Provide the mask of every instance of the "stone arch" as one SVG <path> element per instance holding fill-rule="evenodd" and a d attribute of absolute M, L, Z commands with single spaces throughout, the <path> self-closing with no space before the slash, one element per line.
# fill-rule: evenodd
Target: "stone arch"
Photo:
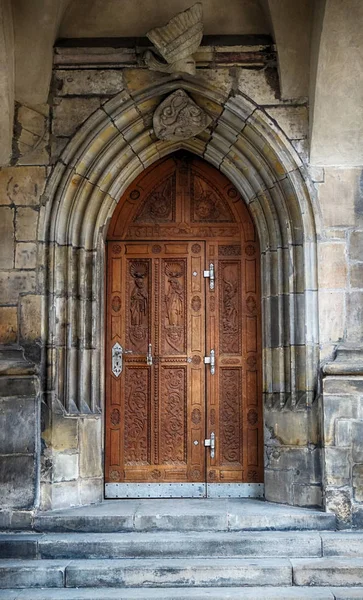
<path fill-rule="evenodd" d="M 141 171 L 159 158 L 182 148 L 202 157 L 221 170 L 239 190 L 252 213 L 259 234 L 262 256 L 263 337 L 265 403 L 286 407 L 309 404 L 313 401 L 316 386 L 318 358 L 316 239 L 315 223 L 308 180 L 303 163 L 283 133 L 266 114 L 242 94 L 228 96 L 192 78 L 179 79 L 171 76 L 126 98 L 123 92 L 106 103 L 89 118 L 67 146 L 54 170 L 46 191 L 42 217 L 41 240 L 44 244 L 48 295 L 44 304 L 44 315 L 47 322 L 44 368 L 44 385 L 49 403 L 69 414 L 101 412 L 103 389 L 102 361 L 103 347 L 103 242 L 110 217 L 124 190 Z M 167 94 L 181 87 L 210 113 L 214 120 L 212 127 L 197 137 L 178 143 L 162 142 L 153 137 L 152 114 L 156 107 Z"/>

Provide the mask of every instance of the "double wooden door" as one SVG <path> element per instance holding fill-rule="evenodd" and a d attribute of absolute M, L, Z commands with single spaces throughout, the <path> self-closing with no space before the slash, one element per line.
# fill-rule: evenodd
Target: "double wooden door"
<path fill-rule="evenodd" d="M 110 497 L 157 496 L 256 495 L 256 483 L 262 482 L 261 452 L 262 448 L 259 408 L 256 354 L 258 350 L 258 319 L 256 301 L 256 276 L 255 261 L 241 255 L 241 246 L 195 240 L 159 243 L 113 242 L 109 244 L 109 289 L 110 293 L 108 363 L 110 388 L 106 424 L 107 490 Z M 210 269 L 210 254 L 218 256 Z"/>
<path fill-rule="evenodd" d="M 106 429 L 105 468 L 105 497 L 262 495 L 263 461 L 259 247 L 255 229 L 250 214 L 237 191 L 223 175 L 199 159 L 188 155 L 176 155 L 161 161 L 144 172 L 126 192 L 115 212 L 109 230 L 107 248 Z"/>

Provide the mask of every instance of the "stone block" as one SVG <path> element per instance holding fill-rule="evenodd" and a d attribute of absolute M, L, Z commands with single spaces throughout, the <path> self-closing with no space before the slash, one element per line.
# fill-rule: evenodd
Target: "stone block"
<path fill-rule="evenodd" d="M 324 468 L 326 484 L 329 486 L 337 486 L 339 487 L 347 485 L 347 486 L 351 485 L 350 449 L 345 448 L 327 447 L 324 450 Z"/>
<path fill-rule="evenodd" d="M 352 498 L 351 489 L 347 488 L 337 489 L 328 487 L 325 491 L 325 505 L 327 512 L 335 513 L 337 520 L 338 529 L 348 528 L 352 525 Z"/>
<path fill-rule="evenodd" d="M 47 484 L 42 484 L 42 487 L 48 488 L 48 493 L 50 501 L 49 508 L 55 509 L 68 508 L 72 506 L 78 506 L 80 503 L 79 490 L 78 481 L 66 481 L 62 482 Z"/>
<path fill-rule="evenodd" d="M 55 70 L 55 78 L 54 83 L 57 96 L 72 96 L 83 95 L 88 96 L 95 95 L 100 96 L 105 95 L 109 96 L 119 93 L 124 87 L 122 70 L 116 70 L 112 69 L 106 70 L 84 69 L 85 70 L 60 70 Z"/>
<path fill-rule="evenodd" d="M 37 228 L 38 218 L 39 214 L 37 210 L 29 207 L 21 207 L 17 209 L 16 216 L 15 226 L 16 238 L 17 241 L 31 241 L 36 240 L 37 234 Z"/>
<path fill-rule="evenodd" d="M 363 262 L 361 263 L 354 263 L 350 265 L 350 284 L 351 288 L 358 288 L 363 289 Z"/>
<path fill-rule="evenodd" d="M 33 269 L 36 267 L 37 257 L 37 248 L 36 243 L 30 242 L 22 242 L 16 244 L 15 263 L 15 269 Z"/>
<path fill-rule="evenodd" d="M 345 291 L 335 291 L 319 290 L 319 319 L 320 339 L 322 343 L 331 342 L 337 342 L 343 339 L 344 335 L 345 321 Z"/>
<path fill-rule="evenodd" d="M 18 300 L 19 294 L 26 293 L 34 293 L 36 284 L 35 272 L 31 271 L 15 271 L 11 272 L 0 272 L 0 304 L 15 304 Z"/>
<path fill-rule="evenodd" d="M 227 97 L 232 89 L 233 82 L 233 78 L 231 75 L 230 69 L 226 68 L 219 68 L 217 69 L 198 69 L 198 78 L 199 78 L 209 85 L 213 86 L 221 92 L 225 93 Z"/>
<path fill-rule="evenodd" d="M 267 469 L 265 469 L 265 497 L 266 501 L 288 504 L 293 504 L 293 480 L 294 478 L 293 471 L 282 471 Z"/>
<path fill-rule="evenodd" d="M 290 411 L 272 411 L 266 408 L 265 411 L 265 424 L 271 434 L 270 441 L 264 441 L 274 446 L 277 444 L 286 445 L 303 446 L 307 444 L 309 440 L 309 429 L 308 425 L 309 417 L 308 413 L 304 411 L 298 411 L 294 412 Z"/>
<path fill-rule="evenodd" d="M 41 329 L 42 325 L 41 310 L 42 296 L 36 295 L 29 295 L 21 297 L 20 310 L 20 339 L 24 342 L 33 342 L 41 338 Z"/>
<path fill-rule="evenodd" d="M 361 585 L 363 574 L 363 566 L 361 558 L 340 558 L 302 559 L 291 559 L 293 570 L 293 585 L 304 586 L 330 586 L 334 585 L 338 586 Z"/>
<path fill-rule="evenodd" d="M 351 260 L 362 261 L 363 263 L 363 231 L 353 231 L 350 236 L 349 243 L 349 256 Z"/>
<path fill-rule="evenodd" d="M 54 415 L 52 424 L 51 424 L 42 432 L 42 436 L 48 446 L 51 446 L 55 450 L 62 451 L 78 449 L 78 418 L 66 417 L 58 415 Z"/>
<path fill-rule="evenodd" d="M 82 478 L 92 478 L 102 476 L 101 451 L 100 453 L 101 443 L 101 418 L 85 418 L 80 420 L 79 426 L 80 438 L 80 474 Z"/>
<path fill-rule="evenodd" d="M 3 588 L 63 588 L 65 584 L 65 572 L 67 561 L 45 561 L 23 560 L 22 559 L 5 561 L 0 567 L 0 576 Z M 30 592 L 28 596 L 29 598 L 34 595 Z M 48 598 L 51 596 L 47 594 Z"/>
<path fill-rule="evenodd" d="M 318 255 L 319 267 L 319 272 L 318 279 L 320 288 L 345 288 L 347 284 L 347 264 L 345 250 L 345 244 L 341 243 L 324 243 L 319 245 Z"/>
<path fill-rule="evenodd" d="M 62 98 L 53 108 L 53 116 L 52 131 L 55 136 L 72 136 L 82 123 L 94 112 L 100 107 L 100 100 L 97 98 Z"/>
<path fill-rule="evenodd" d="M 353 396 L 357 394 L 358 395 L 363 397 L 363 377 L 355 376 L 334 376 L 332 377 L 324 377 L 323 383 L 324 393 L 334 395 L 345 395 L 345 394 Z"/>
<path fill-rule="evenodd" d="M 17 206 L 35 206 L 39 204 L 40 197 L 44 190 L 46 179 L 46 169 L 43 167 L 9 167 L 0 170 L 0 204 L 14 204 Z"/>
<path fill-rule="evenodd" d="M 363 463 L 363 420 L 361 421 L 356 420 L 352 422 L 352 456 L 353 462 L 358 463 Z"/>
<path fill-rule="evenodd" d="M 353 291 L 347 294 L 347 321 L 346 325 L 347 333 L 347 339 L 350 341 L 356 341 L 363 342 L 363 291 Z"/>
<path fill-rule="evenodd" d="M 18 151 L 20 154 L 18 161 L 18 165 L 46 165 L 49 161 L 48 148 L 49 136 L 48 127 L 49 105 L 48 104 L 38 105 L 36 110 L 27 106 L 21 105 L 18 110 L 16 116 L 16 123 L 15 138 Z"/>
<path fill-rule="evenodd" d="M 18 324 L 17 307 L 0 307 L 0 344 L 11 344 L 16 343 L 17 339 L 18 328 Z"/>
<path fill-rule="evenodd" d="M 21 398 L 13 397 L 9 398 L 0 398 L 0 455 L 11 454 L 30 454 L 35 452 L 36 447 L 37 425 L 37 415 L 36 402 L 35 398 L 19 397 Z"/>
<path fill-rule="evenodd" d="M 320 485 L 302 485 L 294 483 L 293 486 L 293 491 L 294 505 L 298 506 L 307 507 L 316 507 L 322 505 L 322 490 Z"/>
<path fill-rule="evenodd" d="M 307 137 L 308 129 L 308 112 L 306 106 L 280 106 L 282 107 L 268 108 L 267 111 L 271 118 L 275 120 L 279 126 L 285 133 L 289 139 L 303 139 Z"/>
<path fill-rule="evenodd" d="M 323 416 L 324 446 L 329 446 L 336 445 L 336 433 L 337 420 L 343 418 L 356 418 L 358 412 L 357 399 L 351 395 L 344 396 L 340 395 L 335 396 L 323 393 Z"/>
<path fill-rule="evenodd" d="M 352 420 L 348 419 L 337 419 L 335 423 L 335 446 L 342 447 L 350 447 L 352 444 Z"/>
<path fill-rule="evenodd" d="M 356 502 L 363 502 L 363 464 L 355 464 L 352 469 L 353 485 L 353 497 Z"/>
<path fill-rule="evenodd" d="M 325 167 L 325 177 L 324 182 L 318 185 L 318 193 L 319 201 L 322 211 L 324 225 L 328 227 L 335 226 L 341 227 L 354 225 L 356 221 L 355 210 L 355 202 L 360 186 L 361 169 L 342 169 L 331 167 Z"/>
<path fill-rule="evenodd" d="M 90 479 L 82 479 L 79 481 L 80 497 L 81 503 L 82 505 L 95 504 L 102 502 L 104 489 L 104 483 L 103 478 L 92 478 Z"/>
<path fill-rule="evenodd" d="M 0 263 L 0 269 L 11 269 L 14 265 L 14 211 L 12 208 L 5 206 L 0 206 L 0 238 L 1 242 Z"/>
<path fill-rule="evenodd" d="M 35 498 L 36 470 L 35 461 L 33 455 L 2 455 L 0 462 L 0 479 L 1 483 L 0 490 L 0 503 L 2 507 L 23 508 L 23 509 L 30 508 L 34 505 Z"/>
<path fill-rule="evenodd" d="M 53 482 L 69 481 L 76 480 L 79 474 L 78 461 L 78 453 L 71 454 L 69 453 L 53 452 Z"/>
<path fill-rule="evenodd" d="M 240 69 L 238 72 L 238 88 L 242 93 L 246 95 L 259 105 L 279 105 L 281 102 L 280 97 L 279 82 L 277 70 L 270 68 L 271 69 L 255 70 Z"/>

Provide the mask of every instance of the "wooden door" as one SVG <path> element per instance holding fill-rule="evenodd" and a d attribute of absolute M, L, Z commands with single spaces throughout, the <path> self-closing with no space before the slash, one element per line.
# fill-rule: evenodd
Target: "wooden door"
<path fill-rule="evenodd" d="M 110 334 L 108 341 L 109 400 L 106 417 L 106 481 L 134 483 L 205 482 L 205 452 L 204 447 L 205 425 L 204 356 L 205 346 L 205 310 L 203 268 L 204 262 L 204 244 L 192 242 L 140 243 L 109 243 L 108 261 L 109 291 L 108 330 Z M 116 369 L 112 364 L 112 352 L 115 347 L 122 347 L 122 365 L 116 360 Z M 203 495 L 204 491 L 197 486 L 195 495 Z"/>
<path fill-rule="evenodd" d="M 260 260 L 258 239 L 251 216 L 236 189 L 220 172 L 191 155 L 178 154 L 162 160 L 145 171 L 126 192 L 111 221 L 108 238 L 106 377 L 106 495 L 111 497 L 168 496 L 245 495 L 243 486 L 263 483 Z M 122 370 L 116 358 L 113 370 L 112 355 L 114 348 L 122 349 Z M 211 262 L 215 273 L 215 286 L 210 286 L 210 278 L 202 276 L 210 269 Z M 210 364 L 204 364 L 212 349 L 215 357 L 215 367 L 213 375 Z M 215 452 L 203 444 L 214 434 Z M 150 344 L 152 364 L 147 359 Z"/>

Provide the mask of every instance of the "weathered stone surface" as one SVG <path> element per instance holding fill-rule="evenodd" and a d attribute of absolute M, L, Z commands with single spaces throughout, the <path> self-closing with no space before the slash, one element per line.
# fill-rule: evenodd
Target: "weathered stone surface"
<path fill-rule="evenodd" d="M 62 70 L 60 69 L 56 71 L 54 84 L 57 96 L 80 95 L 95 95 L 99 96 L 106 95 L 113 95 L 120 92 L 124 87 L 122 70 L 97 70 L 93 69 L 75 70 Z"/>
<path fill-rule="evenodd" d="M 49 161 L 48 148 L 49 135 L 48 134 L 48 124 L 49 106 L 45 104 L 36 107 L 20 106 L 16 114 L 17 120 L 17 126 L 15 132 L 15 143 L 19 154 L 18 165 L 47 165 Z"/>
<path fill-rule="evenodd" d="M 337 425 L 337 420 L 343 418 L 354 418 L 358 415 L 357 399 L 353 396 L 334 395 L 324 394 L 323 405 L 324 421 L 324 446 L 333 446 L 336 442 L 335 432 Z"/>
<path fill-rule="evenodd" d="M 350 286 L 353 288 L 358 288 L 363 289 L 363 263 L 354 263 L 350 265 Z"/>
<path fill-rule="evenodd" d="M 101 422 L 100 418 L 85 418 L 80 421 L 80 473 L 81 477 L 88 478 L 97 477 L 102 475 L 101 455 L 99 451 L 101 440 Z"/>
<path fill-rule="evenodd" d="M 265 469 L 265 497 L 267 501 L 280 503 L 283 502 L 293 504 L 293 482 L 294 474 L 292 470 L 283 472 L 277 470 Z"/>
<path fill-rule="evenodd" d="M 9 506 L 13 508 L 31 508 L 35 500 L 35 480 L 36 476 L 35 461 L 33 455 L 10 455 L 2 456 L 0 462 L 0 480 L 2 484 L 0 487 L 0 502 L 3 507 Z"/>
<path fill-rule="evenodd" d="M 318 185 L 319 197 L 319 202 L 322 212 L 324 225 L 328 227 L 331 226 L 351 226 L 355 224 L 355 206 L 356 198 L 359 193 L 361 169 L 339 169 L 332 167 L 325 167 L 325 171 L 324 182 Z"/>
<path fill-rule="evenodd" d="M 11 344 L 17 341 L 18 326 L 18 322 L 17 307 L 0 307 L 0 344 Z"/>
<path fill-rule="evenodd" d="M 348 448 L 327 447 L 324 451 L 325 477 L 328 485 L 335 485 L 339 487 L 350 484 L 351 476 L 351 468 L 349 458 L 350 452 Z"/>
<path fill-rule="evenodd" d="M 196 136 L 207 128 L 210 124 L 212 120 L 207 113 L 194 102 L 184 90 L 180 89 L 174 92 L 165 99 L 157 108 L 153 117 L 153 125 L 155 134 L 158 139 L 170 141 L 178 141 Z"/>
<path fill-rule="evenodd" d="M 322 550 L 323 556 L 350 556 L 363 557 L 363 536 L 362 532 L 355 532 L 351 531 L 349 532 L 324 532 L 321 534 L 322 544 Z"/>
<path fill-rule="evenodd" d="M 36 266 L 36 256 L 37 248 L 36 243 L 29 242 L 16 243 L 15 264 L 15 268 L 20 269 L 34 269 Z"/>
<path fill-rule="evenodd" d="M 54 452 L 52 457 L 53 461 L 53 474 L 54 482 L 69 481 L 77 479 L 79 474 L 78 461 L 78 453 L 72 454 L 68 453 Z"/>
<path fill-rule="evenodd" d="M 78 448 L 78 419 L 76 418 L 59 416 L 60 415 L 54 415 L 52 424 L 46 430 L 42 432 L 42 436 L 45 441 L 49 445 L 55 450 L 61 451 L 74 450 Z"/>
<path fill-rule="evenodd" d="M 29 295 L 21 298 L 20 307 L 20 337 L 22 341 L 28 343 L 41 339 L 42 322 L 41 315 L 41 309 L 42 297 L 38 295 Z"/>
<path fill-rule="evenodd" d="M 14 258 L 14 212 L 12 208 L 3 206 L 0 209 L 0 238 L 1 242 L 0 263 L 0 269 L 9 269 L 13 268 Z"/>
<path fill-rule="evenodd" d="M 27 454 L 35 452 L 36 448 L 37 424 L 36 402 L 35 398 L 29 398 L 23 397 L 19 398 L 14 397 L 10 398 L 0 398 L 0 455 L 11 454 Z"/>
<path fill-rule="evenodd" d="M 363 291 L 353 291 L 347 294 L 347 339 L 351 341 L 363 341 Z"/>
<path fill-rule="evenodd" d="M 38 588 L 45 587 L 57 588 L 65 586 L 65 572 L 66 562 L 54 561 L 8 560 L 0 563 L 0 577 L 2 588 L 30 588 L 34 587 Z"/>
<path fill-rule="evenodd" d="M 349 243 L 349 255 L 352 260 L 363 261 L 363 231 L 353 231 L 350 236 Z"/>
<path fill-rule="evenodd" d="M 337 243 L 325 243 L 319 245 L 319 254 L 318 258 L 319 264 L 319 286 L 322 288 L 345 288 L 347 284 L 347 263 L 345 251 L 345 244 Z"/>
<path fill-rule="evenodd" d="M 352 470 L 352 474 L 353 496 L 355 501 L 358 502 L 363 503 L 363 464 L 354 464 Z M 358 441 L 359 446 L 361 446 L 361 440 Z"/>
<path fill-rule="evenodd" d="M 75 587 L 89 587 L 102 585 L 107 587 L 140 585 L 149 587 L 170 585 L 181 586 L 186 586 L 191 577 L 196 586 L 230 585 L 249 586 L 257 584 L 262 585 L 291 585 L 291 567 L 287 559 L 230 559 L 226 561 L 222 559 L 164 559 L 161 566 L 153 560 L 133 561 L 128 560 L 106 560 L 100 561 L 73 561 L 67 568 L 67 585 Z"/>
<path fill-rule="evenodd" d="M 13 304 L 17 302 L 20 293 L 27 293 L 25 292 L 33 293 L 35 290 L 36 281 L 34 272 L 30 271 L 15 271 L 11 272 L 0 272 L 0 303 L 7 304 Z"/>
<path fill-rule="evenodd" d="M 15 226 L 16 236 L 17 241 L 31 241 L 36 240 L 38 217 L 40 213 L 32 208 L 21 207 L 17 209 L 16 216 Z"/>
<path fill-rule="evenodd" d="M 331 291 L 319 290 L 319 326 L 321 342 L 337 342 L 343 339 L 344 335 L 345 321 L 345 291 Z"/>
<path fill-rule="evenodd" d="M 322 485 L 293 484 L 293 492 L 294 504 L 298 506 L 307 507 L 322 506 Z"/>
<path fill-rule="evenodd" d="M 340 489 L 327 486 L 325 489 L 325 502 L 326 510 L 335 514 L 337 518 L 338 529 L 349 528 L 352 523 L 352 495 L 350 487 Z"/>
<path fill-rule="evenodd" d="M 18 206 L 34 206 L 38 204 L 40 197 L 44 190 L 46 178 L 46 169 L 43 167 L 9 167 L 0 170 L 0 204 L 14 204 Z"/>
<path fill-rule="evenodd" d="M 292 107 L 288 106 L 282 106 L 284 107 L 268 108 L 267 111 L 273 120 L 274 119 L 284 132 L 289 139 L 303 139 L 307 137 L 308 129 L 308 112 L 306 106 L 297 106 Z"/>
<path fill-rule="evenodd" d="M 363 420 L 361 421 L 352 421 L 352 439 L 353 443 L 352 452 L 352 458 L 354 462 L 359 463 L 363 463 Z"/>
<path fill-rule="evenodd" d="M 100 107 L 100 100 L 97 98 L 63 98 L 54 106 L 53 113 L 53 122 L 52 131 L 55 136 L 69 136 L 73 135 L 77 128 L 96 110 Z"/>
<path fill-rule="evenodd" d="M 363 574 L 362 558 L 344 558 L 340 557 L 336 559 L 331 558 L 309 559 L 292 559 L 293 573 L 293 583 L 296 585 L 335 585 L 339 586 L 350 585 L 361 585 Z"/>

